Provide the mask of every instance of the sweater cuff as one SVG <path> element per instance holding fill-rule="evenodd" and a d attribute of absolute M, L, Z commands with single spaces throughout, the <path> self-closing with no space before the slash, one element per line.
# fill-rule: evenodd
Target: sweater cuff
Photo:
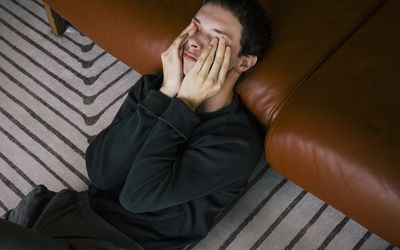
<path fill-rule="evenodd" d="M 158 91 L 154 89 L 152 89 L 147 95 L 144 100 L 141 101 L 138 105 L 145 109 L 146 110 L 158 116 L 164 112 L 171 100 L 171 98 L 170 98 Z"/>
<path fill-rule="evenodd" d="M 187 140 L 193 130 L 201 121 L 200 117 L 194 112 L 183 102 L 177 98 L 173 98 L 170 103 L 168 107 L 162 115 L 160 116 L 160 120 L 165 122 L 173 128 Z"/>

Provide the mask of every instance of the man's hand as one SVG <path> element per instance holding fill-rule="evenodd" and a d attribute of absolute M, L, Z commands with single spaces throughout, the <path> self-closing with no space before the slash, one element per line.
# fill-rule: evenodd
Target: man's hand
<path fill-rule="evenodd" d="M 224 38 L 219 39 L 213 38 L 207 49 L 205 49 L 195 64 L 185 77 L 179 90 L 177 97 L 187 104 L 194 112 L 199 105 L 207 99 L 220 91 L 225 81 L 230 64 L 231 50 L 229 46 L 226 46 L 226 42 Z"/>
<path fill-rule="evenodd" d="M 182 45 L 186 42 L 187 38 L 195 33 L 197 28 L 192 22 L 173 42 L 171 46 L 167 50 L 161 54 L 163 69 L 164 81 L 162 86 L 160 89 L 161 92 L 170 97 L 175 97 L 178 92 L 182 82 L 183 77 L 182 56 Z"/>

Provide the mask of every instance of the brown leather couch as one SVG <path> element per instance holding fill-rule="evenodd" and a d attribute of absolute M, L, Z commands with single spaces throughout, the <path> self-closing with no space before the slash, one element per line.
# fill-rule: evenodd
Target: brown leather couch
<path fill-rule="evenodd" d="M 269 164 L 286 177 L 330 204 L 383 238 L 396 245 L 400 245 L 400 86 L 399 82 L 400 60 L 400 0 L 350 0 L 346 1 L 294 0 L 264 0 L 273 24 L 274 44 L 264 60 L 237 87 L 238 92 L 263 125 L 269 129 L 265 141 L 265 150 Z M 104 49 L 140 73 L 152 73 L 161 71 L 160 53 L 167 48 L 175 37 L 188 23 L 199 7 L 201 0 L 169 1 L 148 0 L 144 1 L 124 0 L 44 0 L 48 5 Z M 54 32 L 62 32 L 62 21 L 55 25 Z"/>

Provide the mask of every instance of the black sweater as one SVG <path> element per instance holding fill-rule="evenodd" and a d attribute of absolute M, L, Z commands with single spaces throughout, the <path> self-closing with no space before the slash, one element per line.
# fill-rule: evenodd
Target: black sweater
<path fill-rule="evenodd" d="M 88 147 L 86 154 L 87 171 L 92 182 L 89 191 L 91 205 L 96 212 L 112 225 L 138 242 L 146 249 L 178 249 L 205 236 L 208 232 L 215 217 L 237 195 L 248 179 L 260 158 L 262 150 L 262 137 L 258 132 L 255 120 L 241 103 L 239 96 L 235 93 L 232 103 L 217 111 L 198 115 L 179 99 L 167 97 L 158 91 L 162 82 L 162 76 L 145 75 L 133 86 L 111 125 L 101 132 Z"/>

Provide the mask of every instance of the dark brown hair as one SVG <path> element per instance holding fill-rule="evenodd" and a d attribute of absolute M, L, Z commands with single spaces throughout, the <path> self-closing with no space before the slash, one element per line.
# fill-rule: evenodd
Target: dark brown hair
<path fill-rule="evenodd" d="M 247 55 L 256 55 L 259 59 L 263 57 L 270 47 L 272 42 L 271 35 L 272 31 L 270 21 L 266 11 L 258 0 L 203 0 L 203 5 L 208 4 L 213 4 L 224 8 L 232 12 L 235 17 L 237 17 L 243 27 L 241 37 L 241 49 L 238 56 Z"/>

